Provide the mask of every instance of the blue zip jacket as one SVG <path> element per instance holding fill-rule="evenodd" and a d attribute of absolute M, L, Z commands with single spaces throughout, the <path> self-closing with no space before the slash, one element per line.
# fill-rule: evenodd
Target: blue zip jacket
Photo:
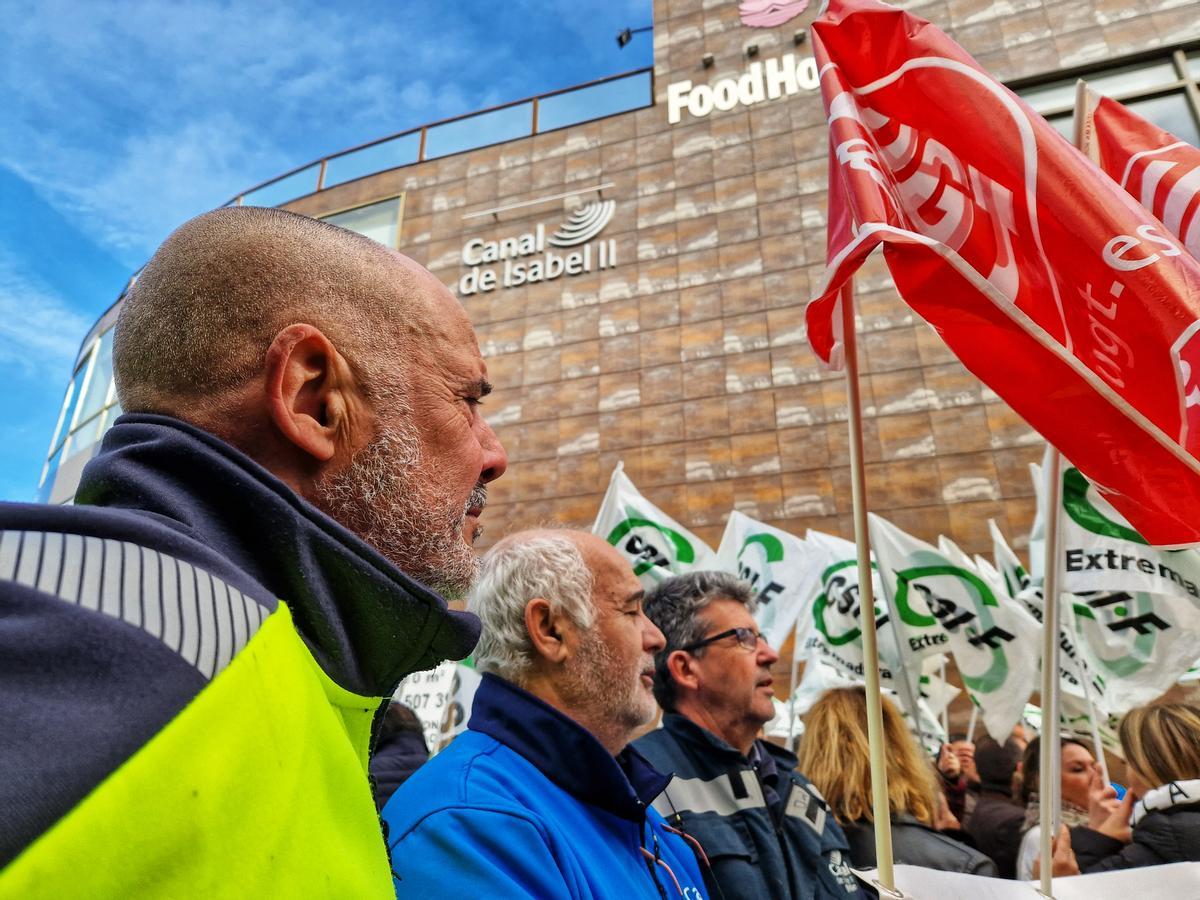
<path fill-rule="evenodd" d="M 522 689 L 493 675 L 485 675 L 477 692 L 468 730 L 403 784 L 383 808 L 398 898 L 463 897 L 606 898 L 617 900 L 644 898 L 697 900 L 707 897 L 696 859 L 685 840 L 668 830 L 662 817 L 649 806 L 670 779 L 654 770 L 636 750 L 628 748 L 614 758 L 585 728 Z"/>

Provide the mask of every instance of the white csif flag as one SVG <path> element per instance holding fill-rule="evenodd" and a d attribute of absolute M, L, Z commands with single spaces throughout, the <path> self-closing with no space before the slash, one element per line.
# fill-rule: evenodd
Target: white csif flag
<path fill-rule="evenodd" d="M 1064 460 L 1062 467 L 1062 500 L 1060 510 L 1060 587 L 1071 596 L 1071 614 L 1081 650 L 1095 676 L 1103 681 L 1104 707 L 1108 712 L 1123 712 L 1152 701 L 1171 687 L 1196 659 L 1195 635 L 1200 632 L 1200 553 L 1193 549 L 1169 550 L 1151 547 L 1079 472 Z"/>
<path fill-rule="evenodd" d="M 809 529 L 805 542 L 825 554 L 827 558 L 820 574 L 819 591 L 813 603 L 803 611 L 797 632 L 802 636 L 798 650 L 807 659 L 820 661 L 850 678 L 861 681 L 865 673 L 861 631 L 860 589 L 858 577 L 856 548 L 853 542 Z M 877 629 L 882 629 L 887 622 L 877 572 L 874 576 L 875 613 Z M 891 682 L 894 656 L 881 652 L 881 679 L 886 682 Z M 881 638 L 881 651 L 885 649 Z"/>
<path fill-rule="evenodd" d="M 988 519 L 988 525 L 993 541 L 993 555 L 996 569 L 1003 581 L 1007 596 L 1014 598 L 1024 589 L 1029 586 L 1030 576 L 1014 550 L 1010 546 L 994 520 Z"/>
<path fill-rule="evenodd" d="M 811 605 L 804 610 L 798 627 L 800 652 L 808 660 L 822 662 L 848 678 L 861 682 L 864 678 L 864 659 L 859 581 L 856 545 L 852 542 L 809 529 L 805 542 L 828 555 L 820 579 L 820 591 Z M 918 681 L 921 674 L 919 657 L 914 657 L 893 631 L 876 564 L 872 561 L 873 587 L 881 684 L 896 692 L 906 715 L 919 717 Z"/>
<path fill-rule="evenodd" d="M 796 626 L 802 612 L 810 607 L 820 590 L 820 576 L 825 567 L 826 553 L 794 535 L 757 521 L 737 511 L 732 511 L 716 556 L 721 568 L 749 582 L 757 595 L 758 604 L 755 617 L 759 629 L 770 646 L 778 650 Z M 804 636 L 798 633 L 797 652 Z M 806 625 L 811 622 L 811 617 L 803 617 Z"/>
<path fill-rule="evenodd" d="M 953 654 L 967 692 L 978 707 L 990 735 L 1009 735 L 1037 684 L 1040 626 L 1024 609 L 997 595 L 975 569 L 970 559 L 950 544 L 946 553 L 902 531 L 877 515 L 869 514 L 871 540 L 894 621 L 908 630 L 914 642 L 913 652 L 925 653 L 927 645 Z M 932 628 L 941 633 L 936 642 L 926 636 Z"/>
<path fill-rule="evenodd" d="M 644 586 L 649 587 L 670 576 L 696 570 L 713 570 L 719 568 L 715 553 L 700 539 L 640 494 L 632 482 L 624 473 L 622 463 L 618 463 L 612 474 L 609 486 L 592 528 L 592 533 L 605 539 L 626 557 Z"/>

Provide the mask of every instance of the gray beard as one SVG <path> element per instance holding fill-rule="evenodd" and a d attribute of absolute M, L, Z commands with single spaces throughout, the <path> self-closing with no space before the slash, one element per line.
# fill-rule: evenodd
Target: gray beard
<path fill-rule="evenodd" d="M 379 424 L 377 436 L 353 457 L 348 467 L 317 485 L 314 501 L 319 508 L 367 542 L 401 570 L 452 601 L 462 599 L 473 585 L 479 570 L 479 560 L 461 536 L 468 508 L 486 503 L 486 486 L 477 483 L 466 505 L 455 504 L 431 486 L 416 429 L 395 412 L 403 405 L 392 404 L 394 419 Z"/>
<path fill-rule="evenodd" d="M 603 738 L 623 735 L 624 741 L 654 717 L 654 706 L 652 701 L 642 695 L 640 678 L 632 682 L 624 673 L 615 671 L 616 664 L 610 648 L 598 637 L 590 633 L 585 636 L 578 654 L 570 660 L 564 672 L 564 683 L 561 688 L 563 698 L 592 729 L 609 731 Z"/>

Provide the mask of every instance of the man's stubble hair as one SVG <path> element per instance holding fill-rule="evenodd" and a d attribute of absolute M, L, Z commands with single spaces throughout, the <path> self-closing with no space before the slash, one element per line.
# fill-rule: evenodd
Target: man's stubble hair
<path fill-rule="evenodd" d="M 374 240 L 320 221 L 278 209 L 242 207 L 216 210 L 186 222 L 166 240 L 140 274 L 123 301 L 114 336 L 113 362 L 118 398 L 125 412 L 159 413 L 186 420 L 246 450 L 231 393 L 263 374 L 266 354 L 277 333 L 292 323 L 308 323 L 321 330 L 342 354 L 378 416 L 378 432 L 341 472 L 318 483 L 313 503 L 370 544 L 405 572 L 452 596 L 460 596 L 473 579 L 478 563 L 460 536 L 465 509 L 449 510 L 426 484 L 420 442 L 405 389 L 405 375 L 430 317 L 416 277 Z"/>
<path fill-rule="evenodd" d="M 344 356 L 369 392 L 369 380 L 362 377 L 362 365 L 385 354 L 395 342 L 418 337 L 425 319 L 417 281 L 385 248 L 364 236 L 317 220 L 278 209 L 242 207 L 219 209 L 190 220 L 170 235 L 139 274 L 123 300 L 114 336 L 113 365 L 118 398 L 124 411 L 169 414 L 210 428 L 207 418 L 219 421 L 223 397 L 263 373 L 266 353 L 278 332 L 291 323 L 308 323 L 322 330 Z"/>
<path fill-rule="evenodd" d="M 400 387 L 389 385 L 383 376 L 376 376 L 376 393 L 381 411 L 375 437 L 353 457 L 343 470 L 317 483 L 314 504 L 365 540 L 399 568 L 450 599 L 463 599 L 477 577 L 480 561 L 461 535 L 468 507 L 485 503 L 486 489 L 481 483 L 473 490 L 466 505 L 457 505 L 432 488 L 417 429 L 411 423 L 411 411 Z"/>

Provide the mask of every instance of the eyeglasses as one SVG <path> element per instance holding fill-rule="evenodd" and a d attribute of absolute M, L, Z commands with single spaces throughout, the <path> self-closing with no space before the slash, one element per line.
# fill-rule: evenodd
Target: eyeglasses
<path fill-rule="evenodd" d="M 739 645 L 750 652 L 757 649 L 759 640 L 763 640 L 762 635 L 754 629 L 746 627 L 735 627 L 680 648 L 680 650 L 690 652 L 731 636 L 735 636 Z"/>

